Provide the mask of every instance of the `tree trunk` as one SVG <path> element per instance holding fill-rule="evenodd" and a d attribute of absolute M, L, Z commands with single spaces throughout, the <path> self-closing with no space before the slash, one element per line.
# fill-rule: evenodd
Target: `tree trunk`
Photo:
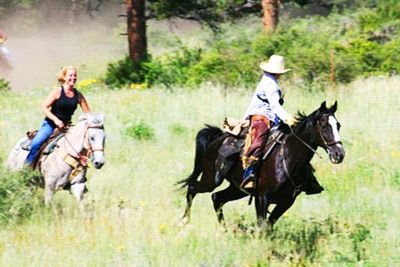
<path fill-rule="evenodd" d="M 274 32 L 278 23 L 279 17 L 279 0 L 262 0 L 263 16 L 263 21 L 264 29 L 268 32 Z"/>
<path fill-rule="evenodd" d="M 128 36 L 129 50 L 129 55 L 134 65 L 139 63 L 147 58 L 147 46 L 145 12 L 145 0 L 126 0 L 127 16 L 127 26 L 128 30 L 127 32 Z"/>

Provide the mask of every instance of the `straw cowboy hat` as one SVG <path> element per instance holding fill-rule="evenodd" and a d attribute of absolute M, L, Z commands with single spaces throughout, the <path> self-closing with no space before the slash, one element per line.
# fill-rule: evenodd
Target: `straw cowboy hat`
<path fill-rule="evenodd" d="M 272 55 L 269 59 L 268 61 L 264 61 L 259 64 L 259 66 L 263 71 L 274 74 L 282 74 L 287 72 L 291 70 L 292 69 L 285 69 L 284 64 L 284 59 L 282 56 L 276 55 Z"/>

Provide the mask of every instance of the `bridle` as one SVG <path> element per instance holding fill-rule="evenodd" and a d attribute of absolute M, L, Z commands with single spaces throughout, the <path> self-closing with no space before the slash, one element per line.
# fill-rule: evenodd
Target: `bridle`
<path fill-rule="evenodd" d="M 338 144 L 342 144 L 342 141 L 338 140 L 340 141 L 335 141 L 335 140 L 331 142 L 327 142 L 325 138 L 322 133 L 322 128 L 318 119 L 317 124 L 318 132 L 321 139 L 326 147 L 328 147 L 333 146 Z"/>
<path fill-rule="evenodd" d="M 338 140 L 340 141 L 333 140 L 335 141 L 328 142 L 322 133 L 322 128 L 318 119 L 317 121 L 317 130 L 318 134 L 324 145 L 326 149 L 327 149 L 332 146 L 339 144 L 342 144 L 342 141 Z M 318 157 L 322 159 L 322 156 L 313 148 L 308 143 L 303 140 L 294 132 L 292 128 L 290 128 L 291 132 L 292 135 L 306 147 L 314 153 L 317 154 Z"/>
<path fill-rule="evenodd" d="M 97 151 L 104 152 L 104 146 L 100 148 L 93 148 L 93 147 L 89 139 L 88 135 L 89 129 L 99 129 L 104 130 L 104 126 L 102 125 L 97 125 L 95 126 L 87 126 L 85 132 L 84 142 L 87 144 L 86 148 L 87 152 L 86 156 L 89 157 L 95 152 Z M 85 145 L 84 146 L 85 148 Z"/>
<path fill-rule="evenodd" d="M 89 139 L 90 139 L 88 133 L 90 128 L 91 129 L 104 129 L 104 125 L 97 125 L 93 126 L 86 126 L 83 141 L 84 143 L 83 148 L 81 151 L 77 151 L 67 137 L 67 135 L 64 136 L 65 140 L 66 140 L 72 149 L 75 154 L 76 155 L 71 155 L 71 154 L 67 152 L 69 156 L 73 158 L 78 161 L 80 165 L 85 166 L 87 166 L 87 159 L 92 156 L 94 152 L 99 151 L 104 152 L 104 147 L 98 148 L 93 148 L 93 147 Z"/>
<path fill-rule="evenodd" d="M 284 147 L 282 144 L 281 149 L 282 159 L 282 165 L 285 173 L 288 178 L 288 179 L 294 188 L 294 190 L 293 195 L 297 195 L 301 190 L 303 184 L 297 185 L 294 181 L 294 180 L 290 174 L 285 157 L 284 158 L 283 151 Z M 322 133 L 322 128 L 318 119 L 317 122 L 317 132 L 329 154 L 329 147 L 339 144 L 342 144 L 341 140 L 337 141 L 328 142 Z M 313 148 L 306 142 L 302 139 L 294 132 L 292 128 L 290 128 L 291 132 L 292 135 L 306 147 L 314 153 L 318 155 L 319 159 L 323 157 Z M 284 144 L 286 141 L 286 137 L 283 142 Z"/>

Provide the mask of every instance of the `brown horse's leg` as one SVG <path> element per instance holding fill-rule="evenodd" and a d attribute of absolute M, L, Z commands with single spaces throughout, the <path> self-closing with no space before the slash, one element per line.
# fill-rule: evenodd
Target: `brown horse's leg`
<path fill-rule="evenodd" d="M 222 208 L 224 204 L 230 201 L 237 200 L 247 196 L 247 194 L 240 190 L 232 183 L 230 183 L 230 185 L 225 189 L 212 194 L 212 199 L 215 212 L 216 212 L 219 223 L 223 223 L 224 221 L 224 217 Z"/>
<path fill-rule="evenodd" d="M 255 204 L 257 217 L 257 221 L 259 226 L 263 226 L 263 225 L 265 222 L 267 215 L 267 200 L 266 196 L 256 196 L 255 199 Z"/>
<path fill-rule="evenodd" d="M 286 200 L 282 202 L 278 202 L 274 209 L 272 211 L 268 219 L 268 225 L 272 228 L 273 226 L 276 222 L 286 210 L 288 210 L 293 204 L 295 199 L 290 197 Z"/>
<path fill-rule="evenodd" d="M 182 219 L 186 219 L 188 223 L 190 220 L 190 214 L 192 203 L 193 200 L 196 194 L 195 187 L 190 185 L 189 184 L 188 190 L 186 195 L 186 199 L 187 203 L 184 214 L 182 218 Z"/>
<path fill-rule="evenodd" d="M 196 194 L 199 193 L 212 192 L 217 186 L 214 181 L 213 177 L 215 176 L 215 170 L 210 170 L 212 171 L 207 171 L 202 174 L 200 181 L 190 181 L 188 184 L 188 190 L 186 196 L 187 204 L 184 215 L 183 215 L 182 219 L 186 219 L 188 223 L 190 220 L 190 212 L 193 200 Z"/>

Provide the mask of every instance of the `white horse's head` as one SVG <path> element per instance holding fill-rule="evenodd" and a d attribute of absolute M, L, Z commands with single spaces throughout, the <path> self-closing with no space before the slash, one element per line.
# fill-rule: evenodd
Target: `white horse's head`
<path fill-rule="evenodd" d="M 79 117 L 78 122 L 85 121 L 87 130 L 86 136 L 84 142 L 84 146 L 91 156 L 91 160 L 93 164 L 96 169 L 100 169 L 104 165 L 105 161 L 104 153 L 105 139 L 106 135 L 104 129 L 104 114 L 84 113 Z"/>

